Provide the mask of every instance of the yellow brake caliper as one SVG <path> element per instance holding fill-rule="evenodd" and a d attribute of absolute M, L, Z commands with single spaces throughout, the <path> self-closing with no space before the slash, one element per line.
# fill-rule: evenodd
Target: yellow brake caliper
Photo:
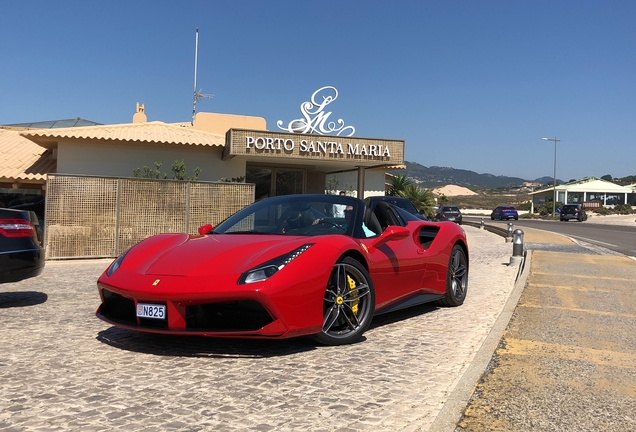
<path fill-rule="evenodd" d="M 353 290 L 356 287 L 356 283 L 350 275 L 347 275 L 347 281 L 349 285 L 349 288 Z M 359 299 L 352 302 L 351 307 L 353 312 L 357 317 L 358 309 Z M 351 296 L 357 296 L 358 292 L 359 291 L 355 290 L 351 292 Z"/>

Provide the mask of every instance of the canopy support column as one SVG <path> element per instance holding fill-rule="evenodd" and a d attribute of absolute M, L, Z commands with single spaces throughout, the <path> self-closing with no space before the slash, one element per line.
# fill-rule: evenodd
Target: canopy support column
<path fill-rule="evenodd" d="M 365 167 L 359 166 L 358 169 L 357 193 L 357 197 L 360 199 L 364 199 L 365 177 Z"/>

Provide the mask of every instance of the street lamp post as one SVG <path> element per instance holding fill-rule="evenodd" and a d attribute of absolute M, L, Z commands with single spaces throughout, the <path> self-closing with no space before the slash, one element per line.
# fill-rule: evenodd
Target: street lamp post
<path fill-rule="evenodd" d="M 555 137 L 556 138 L 542 138 L 542 140 L 553 141 L 554 143 L 554 168 L 553 189 L 554 193 L 553 200 L 553 208 L 552 217 L 554 217 L 556 213 L 556 203 L 557 199 L 556 184 L 556 166 L 557 148 L 557 144 L 560 140 Z"/>

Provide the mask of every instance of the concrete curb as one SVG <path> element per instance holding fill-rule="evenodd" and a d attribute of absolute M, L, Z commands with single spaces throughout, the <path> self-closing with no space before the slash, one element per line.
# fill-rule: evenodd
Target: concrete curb
<path fill-rule="evenodd" d="M 522 292 L 526 285 L 531 265 L 531 254 L 526 253 L 524 259 L 520 266 L 514 287 L 501 313 L 466 371 L 449 396 L 429 429 L 429 432 L 452 432 L 456 430 L 457 424 L 460 420 L 477 384 L 487 367 L 515 310 Z"/>

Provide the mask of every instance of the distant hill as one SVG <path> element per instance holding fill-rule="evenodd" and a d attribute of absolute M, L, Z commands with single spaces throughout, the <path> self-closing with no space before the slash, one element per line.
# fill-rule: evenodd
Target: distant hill
<path fill-rule="evenodd" d="M 406 170 L 398 170 L 391 172 L 394 174 L 401 174 L 411 178 L 423 187 L 432 188 L 450 184 L 464 186 L 495 188 L 506 187 L 519 187 L 525 182 L 530 181 L 517 177 L 497 176 L 490 174 L 479 174 L 473 171 L 435 166 L 427 167 L 415 162 L 406 161 Z M 557 179 L 557 184 L 561 182 Z M 552 178 L 547 181 L 551 182 Z"/>

